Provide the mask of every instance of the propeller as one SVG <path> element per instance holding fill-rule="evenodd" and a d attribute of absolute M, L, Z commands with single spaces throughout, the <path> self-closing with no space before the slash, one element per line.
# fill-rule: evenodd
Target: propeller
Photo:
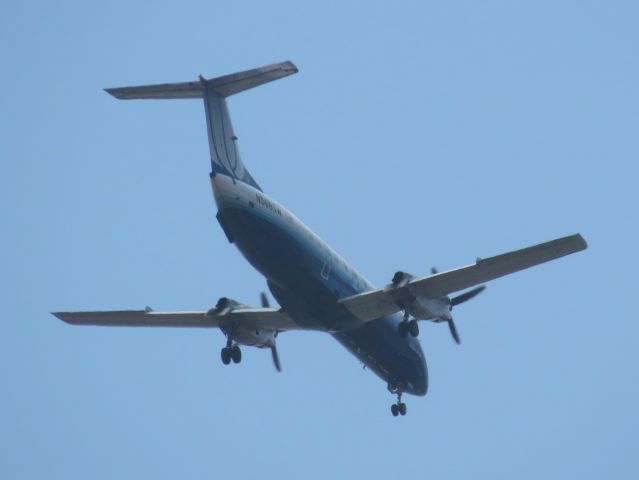
<path fill-rule="evenodd" d="M 281 365 L 275 342 L 273 344 L 270 348 L 273 361 L 275 367 L 278 372 L 281 372 Z M 267 296 L 265 292 L 260 292 L 260 300 L 262 308 L 270 308 L 270 303 Z M 274 338 L 278 336 L 279 331 L 274 331 Z"/>
<path fill-rule="evenodd" d="M 448 320 L 447 320 L 451 335 L 456 343 L 459 344 L 461 343 L 459 335 L 454 323 L 453 319 L 452 318 Z"/>
<path fill-rule="evenodd" d="M 452 311 L 453 306 L 455 306 L 465 302 L 473 298 L 484 290 L 486 287 L 485 285 L 481 285 L 462 294 L 451 299 L 450 304 L 448 309 Z M 461 341 L 459 335 L 452 317 L 447 320 L 451 335 L 456 343 L 460 345 Z"/>
<path fill-rule="evenodd" d="M 451 311 L 452 307 L 458 305 L 467 301 L 473 298 L 484 290 L 487 287 L 484 285 L 480 285 L 482 286 L 477 287 L 451 299 L 450 306 Z"/>
<path fill-rule="evenodd" d="M 270 308 L 270 303 L 267 296 L 265 292 L 261 292 L 260 294 L 260 298 L 261 306 L 264 308 Z M 274 331 L 274 335 L 275 339 L 278 335 L 280 331 L 276 330 Z"/>
<path fill-rule="evenodd" d="M 273 361 L 275 367 L 278 372 L 281 372 L 281 366 L 276 346 L 273 344 L 274 345 L 270 347 Z"/>
<path fill-rule="evenodd" d="M 224 316 L 232 311 L 232 301 L 225 297 L 221 297 L 217 302 L 215 307 L 208 310 L 207 315 L 216 316 Z"/>
<path fill-rule="evenodd" d="M 261 292 L 260 295 L 261 304 L 263 308 L 270 308 L 270 303 L 267 296 L 265 292 Z"/>

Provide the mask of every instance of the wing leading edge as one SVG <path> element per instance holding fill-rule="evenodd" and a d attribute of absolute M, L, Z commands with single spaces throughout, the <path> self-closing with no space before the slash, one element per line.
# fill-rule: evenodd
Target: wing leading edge
<path fill-rule="evenodd" d="M 239 308 L 221 315 L 212 315 L 205 311 L 156 312 L 148 308 L 143 310 L 97 311 L 73 312 L 52 312 L 53 315 L 67 323 L 75 325 L 117 326 L 140 327 L 176 327 L 199 328 L 219 328 L 231 323 L 237 324 L 250 329 L 260 329 L 281 331 L 302 329 L 287 313 L 279 309 L 267 308 Z"/>
<path fill-rule="evenodd" d="M 588 245 L 579 233 L 533 246 L 484 259 L 478 258 L 474 264 L 440 273 L 415 279 L 400 287 L 390 286 L 338 300 L 362 321 L 369 321 L 400 311 L 395 299 L 399 296 L 415 298 L 419 296 L 431 298 L 440 298 L 453 292 L 468 288 L 546 262 L 586 249 Z"/>

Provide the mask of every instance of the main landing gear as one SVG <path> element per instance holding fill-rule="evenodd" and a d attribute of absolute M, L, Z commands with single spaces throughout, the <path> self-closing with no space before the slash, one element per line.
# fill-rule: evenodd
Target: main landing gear
<path fill-rule="evenodd" d="M 221 353 L 221 357 L 223 364 L 228 365 L 232 362 L 237 364 L 241 362 L 241 357 L 242 357 L 240 348 L 238 345 L 234 345 L 230 336 L 228 336 L 226 347 L 222 348 Z"/>
<path fill-rule="evenodd" d="M 222 348 L 221 352 L 221 356 L 222 362 L 226 365 L 230 364 L 232 360 L 236 364 L 241 362 L 241 351 L 239 346 L 235 345 L 231 347 L 226 347 Z"/>
<path fill-rule="evenodd" d="M 419 328 L 417 320 L 413 319 L 414 320 L 409 320 L 409 315 L 406 310 L 404 314 L 404 318 L 398 325 L 398 332 L 401 338 L 406 338 L 410 332 L 411 337 L 417 337 L 419 334 Z"/>
<path fill-rule="evenodd" d="M 413 337 L 417 337 L 419 334 L 419 328 L 417 320 L 412 320 L 408 321 L 404 320 L 398 324 L 398 331 L 401 338 L 406 338 L 409 334 Z"/>

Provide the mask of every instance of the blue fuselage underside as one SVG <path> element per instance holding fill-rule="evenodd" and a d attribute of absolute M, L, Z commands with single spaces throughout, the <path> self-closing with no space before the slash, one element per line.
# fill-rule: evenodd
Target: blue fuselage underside
<path fill-rule="evenodd" d="M 310 329 L 326 330 L 378 376 L 407 393 L 425 395 L 428 383 L 425 358 L 418 340 L 410 337 L 402 339 L 397 332 L 397 325 L 401 318 L 398 314 L 363 323 L 353 316 L 337 299 L 370 290 L 370 284 L 329 249 L 318 237 L 303 229 L 289 228 L 260 211 L 265 207 L 255 202 L 249 202 L 249 207 L 232 203 L 222 204 L 218 203 L 219 210 L 218 217 L 227 235 L 251 264 L 266 278 L 272 293 L 287 313 L 299 324 Z"/>

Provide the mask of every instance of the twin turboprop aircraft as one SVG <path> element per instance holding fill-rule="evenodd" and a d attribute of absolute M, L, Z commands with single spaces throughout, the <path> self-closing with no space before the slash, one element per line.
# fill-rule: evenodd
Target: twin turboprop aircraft
<path fill-rule="evenodd" d="M 471 265 L 440 273 L 433 269 L 430 275 L 419 277 L 397 271 L 389 284 L 378 290 L 288 210 L 264 192 L 250 174 L 241 160 L 225 99 L 229 96 L 297 72 L 294 63 L 284 62 L 208 80 L 200 76 L 200 81 L 107 89 L 108 93 L 119 99 L 204 99 L 212 171 L 210 179 L 218 211 L 216 216 L 229 242 L 235 244 L 252 266 L 265 277 L 270 291 L 282 308 L 272 308 L 263 292 L 259 309 L 222 296 L 213 309 L 200 311 L 156 312 L 149 308 L 142 310 L 69 312 L 55 312 L 55 316 L 70 324 L 113 326 L 176 327 L 220 328 L 226 337 L 226 344 L 220 353 L 224 364 L 241 362 L 240 344 L 270 349 L 276 369 L 281 370 L 275 342 L 278 333 L 293 330 L 315 330 L 330 334 L 384 381 L 398 400 L 390 406 L 393 416 L 406 415 L 406 405 L 402 401 L 402 394 L 425 395 L 428 387 L 426 360 L 417 337 L 419 333 L 418 320 L 447 322 L 454 340 L 460 342 L 451 312 L 454 307 L 472 298 L 484 289 L 483 283 L 587 248 L 586 241 L 577 234 L 497 256 L 477 260 Z M 451 293 L 467 290 L 451 298 Z"/>

